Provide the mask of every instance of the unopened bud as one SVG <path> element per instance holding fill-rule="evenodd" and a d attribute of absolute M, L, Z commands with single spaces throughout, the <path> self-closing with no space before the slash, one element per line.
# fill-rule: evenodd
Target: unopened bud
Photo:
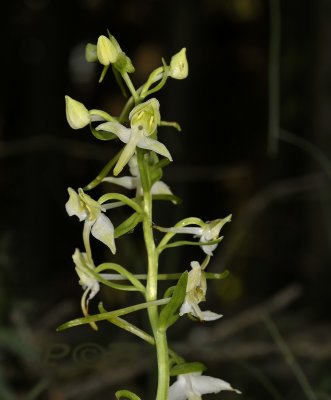
<path fill-rule="evenodd" d="M 102 35 L 98 38 L 97 47 L 97 57 L 100 63 L 106 66 L 107 66 L 113 63 L 117 60 L 118 56 L 118 51 L 114 44 L 110 41 L 110 39 L 103 35 Z"/>
<path fill-rule="evenodd" d="M 82 103 L 77 101 L 66 95 L 65 97 L 66 105 L 66 114 L 67 120 L 69 124 L 72 129 L 80 129 L 86 126 L 90 123 L 90 117 L 89 112 L 86 108 Z"/>
<path fill-rule="evenodd" d="M 185 79 L 188 75 L 188 64 L 186 56 L 186 48 L 183 48 L 171 58 L 169 75 L 173 78 L 176 79 Z"/>
<path fill-rule="evenodd" d="M 95 44 L 89 43 L 88 43 L 85 48 L 85 57 L 87 62 L 94 62 L 98 61 L 97 52 L 97 47 Z"/>

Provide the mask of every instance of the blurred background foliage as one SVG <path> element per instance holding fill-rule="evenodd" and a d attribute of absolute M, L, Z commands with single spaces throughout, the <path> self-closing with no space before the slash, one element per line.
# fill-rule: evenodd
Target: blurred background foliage
<path fill-rule="evenodd" d="M 190 75 L 184 82 L 170 81 L 159 96 L 163 119 L 179 121 L 183 133 L 164 128 L 161 135 L 176 162 L 166 169 L 164 179 L 184 201 L 177 209 L 168 204 L 158 204 L 154 220 L 169 227 L 180 218 L 192 215 L 208 220 L 233 214 L 233 222 L 224 228 L 225 240 L 219 245 L 209 271 L 231 270 L 230 278 L 210 284 L 205 307 L 225 315 L 221 320 L 211 324 L 196 324 L 184 319 L 169 332 L 171 344 L 189 360 L 205 361 L 210 375 L 224 378 L 242 391 L 244 400 L 273 399 L 331 399 L 330 265 L 331 219 L 330 161 L 331 147 L 331 1 L 268 0 L 74 0 L 65 2 L 50 0 L 3 1 L 1 15 L 3 27 L 0 123 L 1 202 L 0 255 L 0 400 L 33 399 L 111 399 L 115 389 L 126 388 L 136 391 L 144 399 L 153 399 L 155 356 L 148 347 L 109 324 L 100 324 L 98 333 L 85 326 L 60 333 L 54 332 L 58 325 L 81 314 L 79 303 L 81 292 L 71 259 L 75 247 L 81 246 L 81 224 L 67 216 L 64 209 L 68 186 L 81 187 L 91 181 L 115 151 L 112 143 L 99 143 L 86 131 L 71 131 L 65 120 L 64 95 L 68 94 L 91 108 L 104 109 L 115 115 L 124 103 L 113 79 L 97 84 L 101 68 L 84 62 L 84 47 L 109 29 L 132 59 L 136 69 L 133 79 L 136 85 L 142 84 L 151 70 L 185 46 L 190 66 Z M 119 240 L 116 261 L 142 272 L 144 268 L 144 254 L 138 228 L 134 234 Z M 190 260 L 202 258 L 199 249 L 169 250 L 162 259 L 161 271 L 187 270 Z M 98 296 L 111 309 L 139 300 L 135 295 L 104 290 Z M 130 318 L 148 330 L 143 312 Z M 235 394 L 221 393 L 209 398 L 234 400 Z M 96 253 L 99 260 L 110 256 L 96 244 Z M 97 193 L 110 189 L 104 186 Z"/>

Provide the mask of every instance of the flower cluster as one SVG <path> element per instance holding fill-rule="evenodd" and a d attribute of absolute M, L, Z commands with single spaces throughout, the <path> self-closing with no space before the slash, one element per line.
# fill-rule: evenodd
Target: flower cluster
<path fill-rule="evenodd" d="M 96 321 L 106 320 L 115 325 L 130 332 L 156 346 L 158 354 L 159 380 L 156 400 L 199 400 L 203 394 L 215 393 L 225 390 L 240 392 L 223 380 L 201 375 L 205 368 L 201 363 L 189 363 L 168 348 L 166 331 L 179 318 L 185 315 L 196 321 L 215 321 L 223 316 L 208 310 L 202 311 L 199 304 L 206 300 L 208 279 L 220 279 L 221 274 L 206 273 L 206 268 L 218 245 L 223 238 L 220 233 L 224 225 L 231 220 L 231 216 L 205 222 L 199 218 L 189 217 L 168 228 L 153 224 L 152 205 L 155 200 L 168 200 L 177 205 L 178 199 L 162 179 L 164 167 L 174 160 L 166 146 L 159 138 L 159 131 L 162 126 L 169 126 L 180 130 L 178 123 L 161 120 L 159 100 L 151 95 L 162 89 L 168 78 L 180 80 L 188 77 L 188 65 L 185 47 L 171 58 L 169 65 L 163 60 L 162 65 L 154 70 L 142 86 L 135 88 L 129 76 L 136 69 L 113 35 L 100 36 L 95 44 L 86 45 L 86 61 L 102 64 L 101 83 L 110 69 L 124 92 L 128 90 L 130 94 L 121 114 L 117 116 L 100 109 L 89 109 L 82 103 L 65 95 L 67 121 L 71 128 L 77 130 L 88 127 L 95 138 L 104 142 L 119 141 L 121 148 L 109 161 L 94 180 L 83 188 L 68 188 L 69 198 L 65 206 L 68 216 L 76 216 L 83 225 L 83 238 L 84 252 L 76 248 L 72 258 L 83 291 L 81 306 L 84 317 L 65 323 L 60 329 L 88 323 L 97 330 Z M 145 274 L 138 275 L 119 264 L 112 262 L 94 263 L 90 241 L 92 236 L 107 247 L 111 259 L 116 253 L 116 240 L 133 230 L 140 223 L 142 227 L 147 255 Z M 158 297 L 158 279 L 172 279 L 174 274 L 158 274 L 158 258 L 168 248 L 195 244 L 202 249 L 203 261 L 192 261 L 190 270 L 176 274 L 176 285 L 168 288 L 163 297 Z M 99 314 L 89 315 L 89 303 L 99 292 L 101 285 L 120 290 L 141 292 L 145 302 L 108 312 L 99 304 Z M 125 320 L 122 316 L 141 309 L 148 309 L 152 335 Z M 120 193 L 108 192 L 95 201 L 87 192 L 102 184 L 104 188 L 112 185 L 135 191 L 132 197 Z M 115 227 L 107 212 L 118 207 L 128 207 L 130 212 L 124 221 Z M 181 234 L 194 236 L 192 240 L 176 242 L 173 238 Z M 154 239 L 154 229 L 164 233 L 158 244 Z M 137 395 L 125 390 L 125 398 L 138 399 Z M 177 376 L 177 380 L 170 386 L 170 376 Z M 116 393 L 117 398 L 123 397 L 120 392 Z M 125 169 L 129 169 L 130 175 L 124 173 Z"/>

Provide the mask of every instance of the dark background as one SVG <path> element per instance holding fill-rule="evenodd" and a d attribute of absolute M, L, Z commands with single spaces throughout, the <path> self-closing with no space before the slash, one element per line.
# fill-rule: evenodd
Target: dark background
<path fill-rule="evenodd" d="M 111 399 L 118 388 L 132 389 L 144 399 L 153 399 L 155 386 L 153 350 L 109 324 L 102 323 L 98 333 L 85 326 L 60 333 L 54 331 L 59 324 L 81 315 L 79 302 L 82 292 L 70 257 L 75 248 L 81 246 L 81 224 L 66 215 L 67 186 L 80 187 L 92 180 L 115 151 L 113 144 L 97 142 L 86 130 L 72 131 L 65 120 L 64 95 L 68 94 L 91 108 L 105 109 L 113 114 L 119 113 L 124 102 L 110 74 L 102 85 L 97 84 L 101 68 L 84 62 L 84 47 L 109 29 L 136 66 L 133 82 L 139 86 L 164 57 L 168 62 L 173 54 L 186 46 L 190 70 L 186 81 L 169 81 L 163 91 L 157 94 L 164 120 L 177 120 L 183 128 L 181 133 L 165 128 L 159 133 L 173 155 L 174 163 L 166 169 L 164 179 L 184 202 L 178 208 L 165 203 L 156 207 L 155 222 L 168 226 L 187 216 L 198 216 L 208 221 L 233 213 L 233 222 L 223 229 L 225 237 L 209 266 L 210 271 L 231 270 L 230 276 L 222 282 L 210 282 L 207 300 L 201 307 L 225 314 L 221 320 L 210 324 L 199 324 L 183 319 L 168 332 L 171 345 L 189 360 L 204 362 L 208 367 L 207 374 L 225 379 L 241 390 L 245 400 L 270 399 L 331 399 L 330 360 L 331 356 L 330 319 L 331 169 L 329 159 L 331 149 L 331 1 L 280 1 L 280 14 L 278 18 L 276 0 L 172 0 L 138 1 L 83 0 L 69 1 L 39 0 L 15 1 L 2 3 L 0 143 L 1 222 L 0 231 L 0 399 Z M 117 241 L 118 253 L 115 260 L 140 272 L 144 270 L 144 253 L 138 231 Z M 183 251 L 169 250 L 161 262 L 162 271 L 185 271 L 192 259 L 201 259 L 201 250 L 186 247 Z M 102 290 L 98 296 L 110 310 L 140 301 L 135 295 Z M 270 48 L 275 38 L 280 40 L 279 77 L 270 90 Z M 273 154 L 268 153 L 270 125 L 278 135 Z M 148 330 L 148 324 L 142 312 L 131 320 Z M 237 395 L 224 392 L 209 398 L 234 399 Z M 281 35 L 272 32 L 270 18 L 281 27 Z M 99 258 L 108 257 L 96 243 Z M 103 185 L 96 193 L 110 189 Z"/>

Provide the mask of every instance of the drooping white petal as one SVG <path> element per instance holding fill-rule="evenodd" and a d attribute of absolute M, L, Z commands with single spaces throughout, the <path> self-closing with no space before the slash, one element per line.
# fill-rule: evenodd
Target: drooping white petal
<path fill-rule="evenodd" d="M 210 256 L 213 256 L 213 251 L 217 248 L 218 244 L 216 243 L 217 244 L 209 245 L 205 245 L 201 246 L 201 247 L 205 253 L 206 254 Z M 202 239 L 201 237 L 201 240 L 202 241 L 205 241 L 203 240 Z"/>
<path fill-rule="evenodd" d="M 135 189 L 137 186 L 138 182 L 138 178 L 134 176 L 125 176 L 121 177 L 107 177 L 103 179 L 103 182 L 107 182 L 115 184 L 128 189 Z"/>
<path fill-rule="evenodd" d="M 155 195 L 160 194 L 172 194 L 172 193 L 168 185 L 162 181 L 158 181 L 154 183 L 151 188 L 151 193 Z"/>
<path fill-rule="evenodd" d="M 169 388 L 168 396 L 168 400 L 185 400 L 187 399 L 186 392 L 186 387 L 185 380 L 179 379 L 177 379 Z"/>
<path fill-rule="evenodd" d="M 101 213 L 96 220 L 92 227 L 91 232 L 94 237 L 99 240 L 107 246 L 108 246 L 112 253 L 115 254 L 116 252 L 116 248 L 114 238 L 114 227 L 109 218 L 105 215 Z"/>
<path fill-rule="evenodd" d="M 171 161 L 172 161 L 172 157 L 165 145 L 158 141 L 145 136 L 143 136 L 139 141 L 137 145 L 140 149 L 141 148 L 153 151 L 167 158 Z"/>
<path fill-rule="evenodd" d="M 202 311 L 203 320 L 206 321 L 213 321 L 218 319 L 222 317 L 223 315 L 215 313 L 211 311 L 207 310 L 208 311 Z"/>
<path fill-rule="evenodd" d="M 110 132 L 116 135 L 122 142 L 127 143 L 129 142 L 131 135 L 131 129 L 127 128 L 119 123 L 117 122 L 108 122 L 101 124 L 96 127 L 96 130 L 101 130 L 105 131 Z"/>
<path fill-rule="evenodd" d="M 69 216 L 73 216 L 74 215 L 78 217 L 80 221 L 81 221 L 85 220 L 87 216 L 87 212 L 83 204 L 82 203 L 78 194 L 75 190 L 69 187 L 68 190 L 69 195 L 69 199 L 65 205 L 65 208 Z"/>
<path fill-rule="evenodd" d="M 119 174 L 127 163 L 129 162 L 135 151 L 138 143 L 140 139 L 143 134 L 138 131 L 132 131 L 131 134 L 130 138 L 128 142 L 124 147 L 120 156 L 115 166 L 113 171 L 115 176 Z"/>
<path fill-rule="evenodd" d="M 130 160 L 128 164 L 129 165 L 129 169 L 132 176 L 137 177 L 139 176 L 139 172 L 138 163 L 136 155 L 133 155 Z"/>
<path fill-rule="evenodd" d="M 201 394 L 217 393 L 224 390 L 233 391 L 239 394 L 241 393 L 240 391 L 235 389 L 227 382 L 221 379 L 208 376 L 195 375 L 192 373 L 191 379 L 193 390 Z"/>

